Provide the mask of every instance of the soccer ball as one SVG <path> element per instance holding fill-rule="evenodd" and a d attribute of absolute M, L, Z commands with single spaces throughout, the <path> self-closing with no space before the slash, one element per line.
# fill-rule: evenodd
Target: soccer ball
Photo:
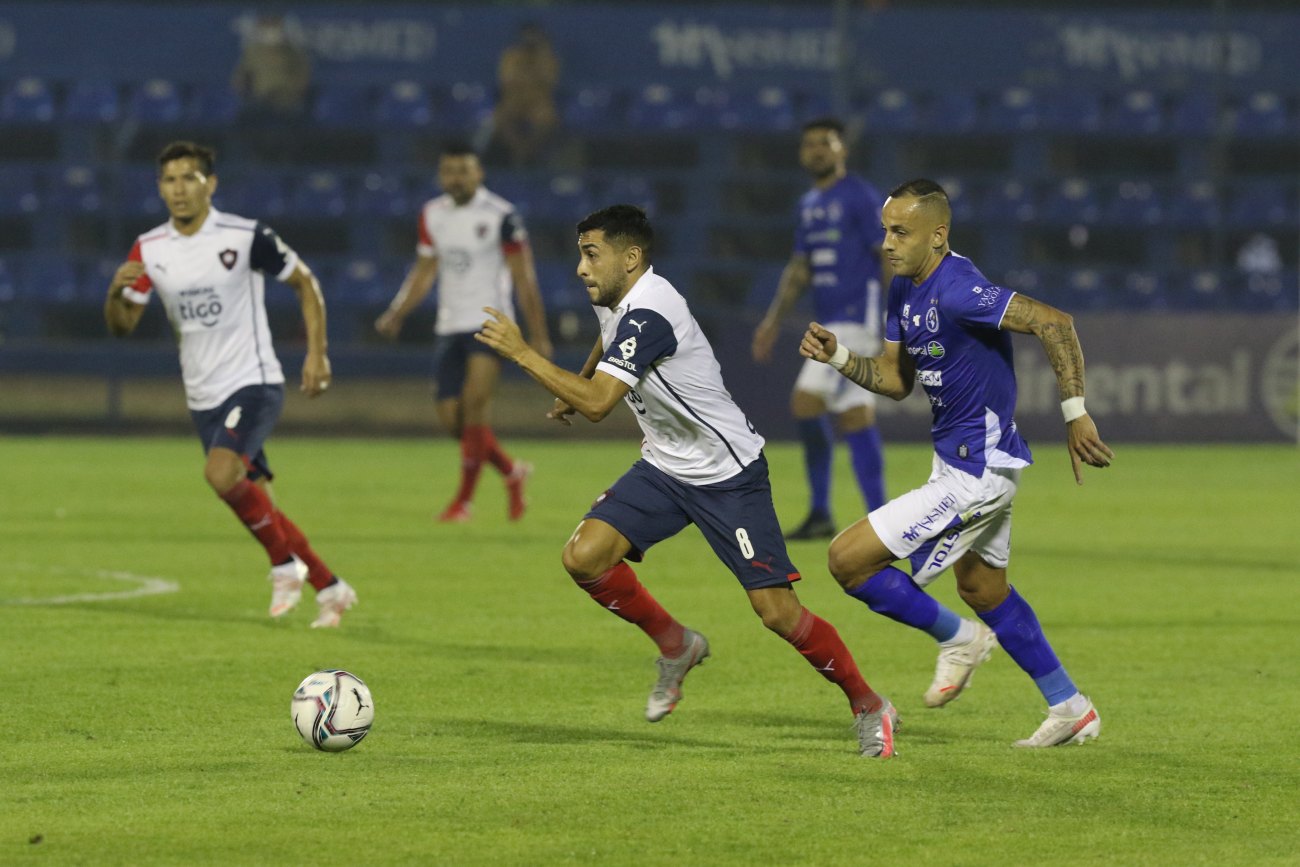
<path fill-rule="evenodd" d="M 324 670 L 309 675 L 295 690 L 291 705 L 291 714 L 298 732 L 306 743 L 322 751 L 341 752 L 352 747 L 366 736 L 374 720 L 374 707 L 370 691 L 364 682 L 354 675 L 344 670 Z"/>

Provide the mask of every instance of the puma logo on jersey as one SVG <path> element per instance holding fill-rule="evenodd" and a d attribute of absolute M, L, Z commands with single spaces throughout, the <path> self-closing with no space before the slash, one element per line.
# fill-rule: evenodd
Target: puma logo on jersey
<path fill-rule="evenodd" d="M 643 322 L 638 322 L 629 318 L 627 322 L 631 325 L 637 326 L 639 334 L 642 331 L 643 327 L 649 321 Z"/>

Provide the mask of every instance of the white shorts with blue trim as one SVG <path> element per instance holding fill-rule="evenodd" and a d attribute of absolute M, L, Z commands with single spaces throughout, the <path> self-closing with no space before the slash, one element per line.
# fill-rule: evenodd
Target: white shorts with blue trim
<path fill-rule="evenodd" d="M 850 380 L 828 364 L 809 359 L 804 362 L 794 385 L 794 390 L 819 396 L 825 404 L 828 412 L 838 414 L 857 407 L 874 407 L 875 395 Z M 872 358 L 879 353 L 881 346 L 879 338 L 871 333 L 871 329 L 861 323 L 838 322 L 822 324 L 830 331 L 835 334 L 838 342 L 856 354 Z"/>

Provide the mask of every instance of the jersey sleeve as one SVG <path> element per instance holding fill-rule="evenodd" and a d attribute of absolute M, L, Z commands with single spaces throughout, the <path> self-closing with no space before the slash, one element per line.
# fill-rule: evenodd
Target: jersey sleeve
<path fill-rule="evenodd" d="M 427 258 L 435 258 L 438 254 L 436 241 L 429 227 L 426 214 L 427 208 L 422 208 L 419 215 L 418 224 L 418 237 L 416 249 L 418 255 Z"/>
<path fill-rule="evenodd" d="M 899 279 L 906 280 L 908 278 L 896 278 L 891 283 L 887 293 L 884 339 L 891 342 L 903 342 L 904 338 L 901 316 L 902 299 L 907 295 L 905 285 L 895 288 Z"/>
<path fill-rule="evenodd" d="M 802 201 L 796 205 L 794 217 L 795 217 L 795 225 L 792 250 L 795 255 L 808 256 L 810 247 L 807 238 L 807 233 L 804 226 Z"/>
<path fill-rule="evenodd" d="M 297 254 L 267 225 L 258 222 L 255 227 L 251 244 L 249 257 L 250 267 L 273 276 L 278 280 L 284 281 L 293 271 L 299 262 Z"/>
<path fill-rule="evenodd" d="M 944 307 L 947 315 L 962 325 L 972 327 L 998 329 L 1007 307 L 1015 292 L 1002 286 L 977 284 L 966 289 L 954 292 Z"/>
<path fill-rule="evenodd" d="M 507 254 L 518 252 L 526 246 L 528 241 L 528 234 L 521 218 L 517 212 L 511 211 L 503 217 L 501 225 L 501 244 L 503 252 Z"/>
<path fill-rule="evenodd" d="M 596 369 L 619 379 L 630 386 L 635 386 L 656 362 L 674 354 L 677 349 L 677 341 L 671 325 L 661 314 L 649 309 L 634 309 L 625 314 L 619 323 L 615 338 L 610 344 Z"/>
<path fill-rule="evenodd" d="M 153 284 L 147 273 L 143 273 L 133 284 L 123 289 L 122 297 L 133 303 L 141 305 L 147 304 L 152 296 Z M 137 239 L 128 255 L 128 261 L 143 262 L 143 258 L 140 243 Z"/>

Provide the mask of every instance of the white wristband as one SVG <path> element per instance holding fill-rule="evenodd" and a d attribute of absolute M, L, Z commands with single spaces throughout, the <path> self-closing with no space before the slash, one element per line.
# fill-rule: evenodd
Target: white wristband
<path fill-rule="evenodd" d="M 1065 400 L 1061 402 L 1061 409 L 1066 423 L 1069 423 L 1086 414 L 1086 410 L 1084 404 L 1084 397 L 1080 396 L 1076 396 Z"/>
<path fill-rule="evenodd" d="M 850 355 L 849 351 L 843 344 L 839 344 L 835 352 L 828 361 L 831 366 L 837 370 L 842 370 L 847 363 Z"/>

